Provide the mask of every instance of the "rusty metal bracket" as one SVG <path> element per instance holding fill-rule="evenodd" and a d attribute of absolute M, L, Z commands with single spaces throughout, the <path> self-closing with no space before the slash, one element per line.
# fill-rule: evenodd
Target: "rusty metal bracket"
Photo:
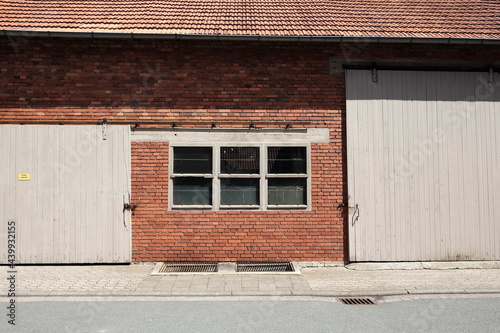
<path fill-rule="evenodd" d="M 138 205 L 137 204 L 129 203 L 124 203 L 124 205 L 123 209 L 125 210 L 129 210 L 134 211 L 137 207 Z"/>

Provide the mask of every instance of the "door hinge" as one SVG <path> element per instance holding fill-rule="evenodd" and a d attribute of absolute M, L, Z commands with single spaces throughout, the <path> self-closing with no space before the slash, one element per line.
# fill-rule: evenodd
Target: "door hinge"
<path fill-rule="evenodd" d="M 107 140 L 107 135 L 108 127 L 107 129 L 108 125 L 107 122 L 108 122 L 106 118 L 104 118 L 102 122 L 102 140 Z"/>

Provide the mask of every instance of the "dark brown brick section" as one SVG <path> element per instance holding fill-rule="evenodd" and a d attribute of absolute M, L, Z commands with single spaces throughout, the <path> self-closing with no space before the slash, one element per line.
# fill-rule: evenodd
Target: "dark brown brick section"
<path fill-rule="evenodd" d="M 0 121 L 53 120 L 69 122 L 108 119 L 112 121 L 233 122 L 308 122 L 307 127 L 330 128 L 330 143 L 311 144 L 312 188 L 312 211 L 218 211 L 168 211 L 168 143 L 132 143 L 132 201 L 139 205 L 133 215 L 133 261 L 179 260 L 346 260 L 347 243 L 344 216 L 338 205 L 346 200 L 345 95 L 344 76 L 329 75 L 329 57 L 404 59 L 475 60 L 486 62 L 490 59 L 498 59 L 499 47 L 468 46 L 356 44 L 239 43 L 233 42 L 99 40 L 3 38 L 0 42 Z"/>

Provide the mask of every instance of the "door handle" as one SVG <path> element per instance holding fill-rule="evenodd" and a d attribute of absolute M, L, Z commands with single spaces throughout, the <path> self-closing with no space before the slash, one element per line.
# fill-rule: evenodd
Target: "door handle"
<path fill-rule="evenodd" d="M 359 208 L 358 204 L 355 204 L 354 209 L 355 207 L 355 209 L 352 216 L 352 220 L 351 221 L 353 227 L 359 218 Z"/>

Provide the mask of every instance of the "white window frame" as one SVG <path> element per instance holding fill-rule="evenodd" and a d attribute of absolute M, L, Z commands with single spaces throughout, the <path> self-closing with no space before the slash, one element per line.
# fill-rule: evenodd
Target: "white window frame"
<path fill-rule="evenodd" d="M 217 142 L 209 144 L 200 142 L 184 143 L 180 143 L 171 144 L 169 150 L 169 192 L 168 209 L 176 211 L 196 210 L 213 211 L 265 211 L 300 210 L 311 210 L 311 155 L 310 143 L 278 142 Z M 212 147 L 212 174 L 196 175 L 198 177 L 212 178 L 212 205 L 173 205 L 173 179 L 178 177 L 195 176 L 186 174 L 177 174 L 173 173 L 174 151 L 176 147 Z M 260 174 L 236 174 L 228 175 L 220 173 L 220 151 L 221 147 L 259 147 L 259 158 Z M 259 178 L 259 193 L 260 205 L 220 205 L 221 193 L 221 180 L 225 178 Z M 304 147 L 306 150 L 306 174 L 269 174 L 267 169 L 268 151 L 268 147 Z M 268 179 L 272 178 L 299 178 L 306 179 L 306 205 L 268 205 Z"/>

